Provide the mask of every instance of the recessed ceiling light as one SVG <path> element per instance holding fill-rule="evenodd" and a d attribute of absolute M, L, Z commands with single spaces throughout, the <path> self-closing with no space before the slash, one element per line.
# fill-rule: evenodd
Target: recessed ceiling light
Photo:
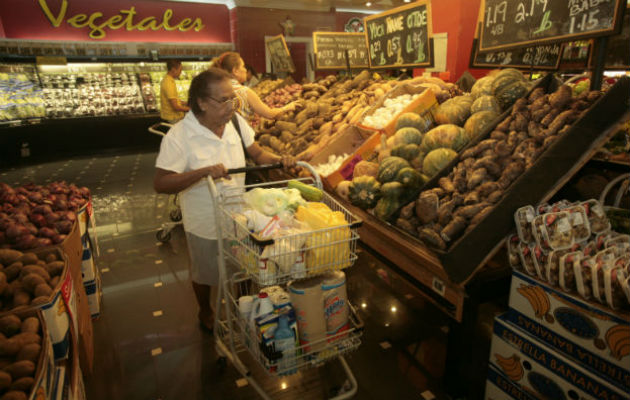
<path fill-rule="evenodd" d="M 372 3 L 368 1 L 368 3 L 367 1 L 365 5 L 368 7 L 369 7 L 373 4 Z"/>
<path fill-rule="evenodd" d="M 404 0 L 405 3 L 409 3 L 412 1 L 410 0 Z"/>

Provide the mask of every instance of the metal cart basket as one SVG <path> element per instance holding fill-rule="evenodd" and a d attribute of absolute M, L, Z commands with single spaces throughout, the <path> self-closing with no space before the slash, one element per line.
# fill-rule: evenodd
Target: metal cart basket
<path fill-rule="evenodd" d="M 257 188 L 286 188 L 289 181 L 278 181 L 247 186 L 225 188 L 219 193 L 212 178 L 208 177 L 209 190 L 214 202 L 217 237 L 222 239 L 223 246 L 218 246 L 218 260 L 220 284 L 215 308 L 216 312 L 214 331 L 216 348 L 221 361 L 229 360 L 264 400 L 271 398 L 256 380 L 241 358 L 248 351 L 251 357 L 268 375 L 275 376 L 289 375 L 311 367 L 317 367 L 332 359 L 339 359 L 351 387 L 332 399 L 348 399 L 357 392 L 357 383 L 343 355 L 358 348 L 361 342 L 363 324 L 354 307 L 349 303 L 349 329 L 297 347 L 294 353 L 276 352 L 272 346 L 261 345 L 257 333 L 239 313 L 238 296 L 256 294 L 259 288 L 311 277 L 351 266 L 357 260 L 356 245 L 359 237 L 357 231 L 362 222 L 326 193 L 320 201 L 344 218 L 346 223 L 338 226 L 325 226 L 320 229 L 291 233 L 274 238 L 263 238 L 251 232 L 241 214 L 248 207 L 244 200 L 245 191 Z M 298 162 L 298 166 L 306 168 L 314 178 L 301 178 L 298 180 L 321 189 L 323 185 L 318 175 L 308 163 Z M 279 164 L 227 170 L 231 174 L 246 171 L 279 168 Z"/>

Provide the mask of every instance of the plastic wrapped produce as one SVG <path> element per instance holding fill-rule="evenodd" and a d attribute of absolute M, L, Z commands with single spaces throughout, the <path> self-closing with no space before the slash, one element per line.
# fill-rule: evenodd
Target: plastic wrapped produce
<path fill-rule="evenodd" d="M 542 228 L 543 237 L 548 241 L 549 247 L 555 250 L 562 250 L 571 248 L 575 242 L 574 233 L 571 224 L 569 212 L 562 211 L 555 213 L 548 213 L 543 215 L 544 224 Z"/>
<path fill-rule="evenodd" d="M 581 203 L 585 210 L 590 224 L 592 234 L 599 234 L 610 230 L 610 223 L 602 206 L 597 200 L 591 199 Z"/>
<path fill-rule="evenodd" d="M 535 217 L 535 209 L 531 206 L 526 206 L 520 208 L 515 212 L 514 217 L 516 225 L 518 236 L 520 240 L 527 243 L 531 243 L 536 242 L 532 230 L 532 222 Z"/>

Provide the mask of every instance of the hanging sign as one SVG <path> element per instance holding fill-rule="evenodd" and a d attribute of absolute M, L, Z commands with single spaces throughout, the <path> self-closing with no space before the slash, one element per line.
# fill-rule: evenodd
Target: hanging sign
<path fill-rule="evenodd" d="M 364 33 L 328 32 L 313 32 L 314 51 L 316 55 L 316 69 L 347 69 L 346 54 L 348 57 L 350 68 L 369 68 L 368 52 Z"/>
<path fill-rule="evenodd" d="M 291 73 L 295 71 L 295 67 L 283 35 L 278 35 L 271 38 L 266 39 L 265 43 L 269 53 L 273 67 L 275 72 L 287 72 Z"/>
<path fill-rule="evenodd" d="M 369 63 L 371 68 L 391 68 L 415 66 L 432 66 L 433 56 L 431 40 L 432 32 L 431 7 L 430 1 L 422 0 L 409 5 L 396 8 L 383 13 L 364 18 L 366 37 L 369 54 Z"/>
<path fill-rule="evenodd" d="M 621 17 L 626 0 L 482 0 L 482 23 L 479 46 L 480 51 L 492 51 L 518 47 L 524 47 L 562 41 L 568 41 L 581 38 L 610 35 L 619 31 Z"/>
<path fill-rule="evenodd" d="M 470 66 L 473 68 L 484 68 L 509 67 L 525 69 L 533 68 L 539 70 L 556 70 L 559 65 L 563 47 L 559 44 L 552 44 L 533 47 L 512 49 L 510 50 L 480 53 L 478 47 L 478 40 L 474 39 L 473 44 L 471 62 Z"/>

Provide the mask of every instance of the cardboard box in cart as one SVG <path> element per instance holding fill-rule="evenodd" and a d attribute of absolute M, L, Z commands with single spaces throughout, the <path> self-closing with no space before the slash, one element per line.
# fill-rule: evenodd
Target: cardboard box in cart
<path fill-rule="evenodd" d="M 541 343 L 509 322 L 502 316 L 495 318 L 490 353 L 490 363 L 505 376 L 525 391 L 538 398 L 559 399 L 604 399 L 613 400 L 630 399 L 630 393 L 612 385 L 585 369 L 580 365 Z"/>
<path fill-rule="evenodd" d="M 588 302 L 575 295 L 564 292 L 559 288 L 552 287 L 519 272 L 513 272 L 509 302 L 510 308 L 506 314 L 506 319 L 542 342 L 575 361 L 608 382 L 630 392 L 630 315 L 616 312 L 600 304 Z"/>

